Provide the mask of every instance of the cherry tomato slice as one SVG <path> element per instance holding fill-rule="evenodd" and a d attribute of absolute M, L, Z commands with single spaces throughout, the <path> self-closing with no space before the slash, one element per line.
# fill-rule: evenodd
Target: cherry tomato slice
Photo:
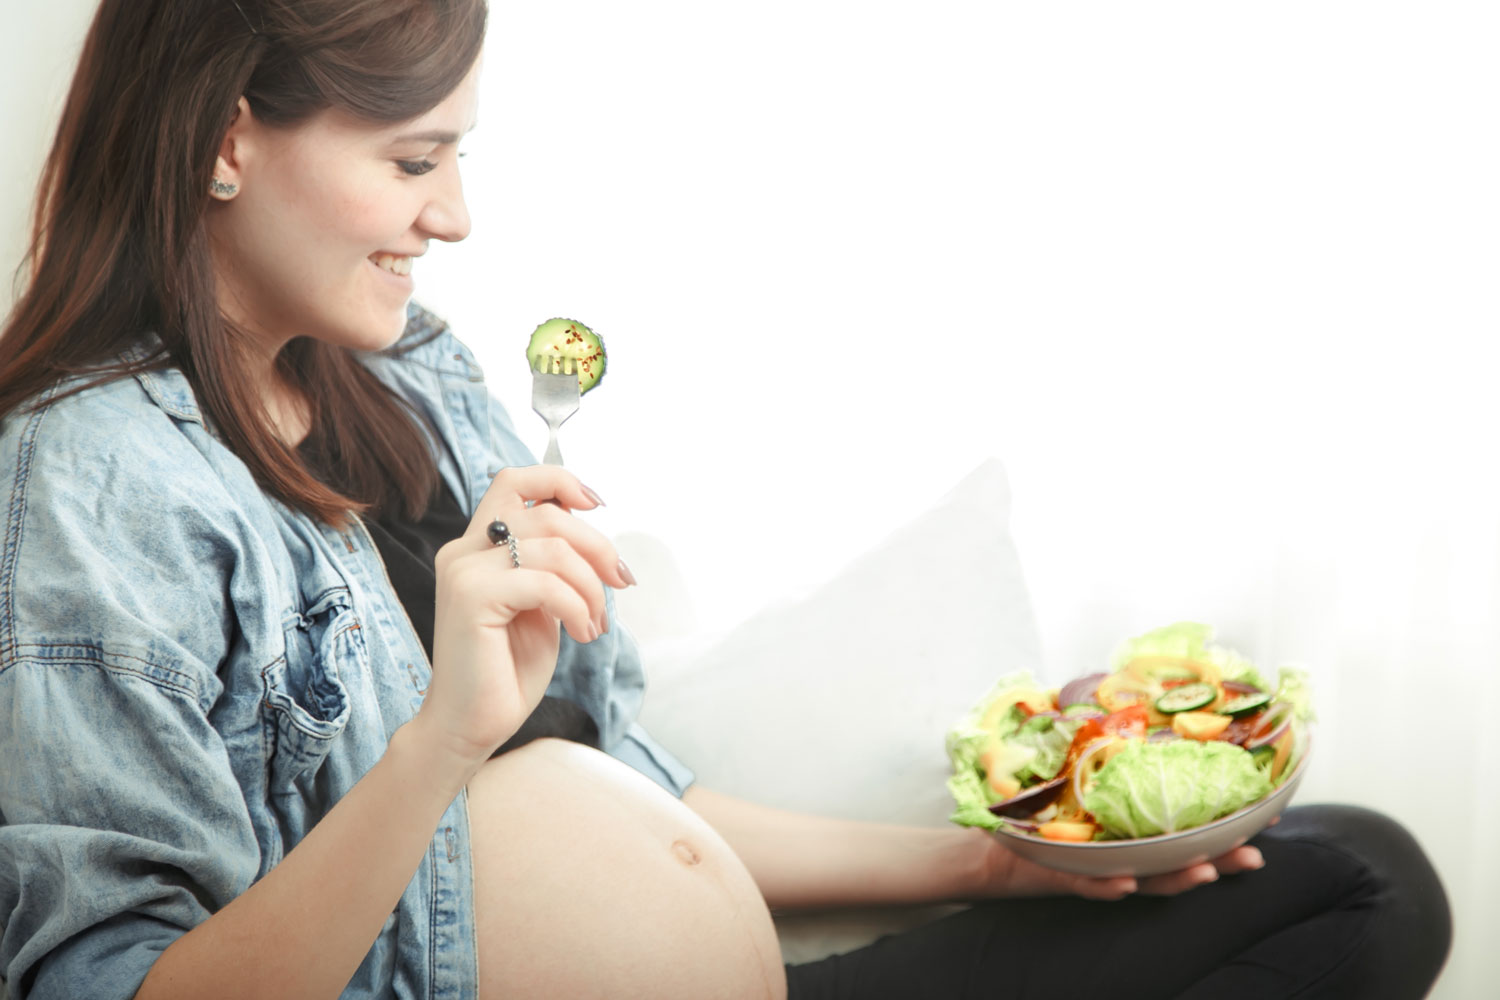
<path fill-rule="evenodd" d="M 1123 737 L 1145 737 L 1150 720 L 1144 706 L 1131 706 L 1097 719 L 1088 719 L 1076 732 L 1065 759 L 1064 770 L 1068 769 L 1088 745 L 1101 737 L 1113 735 Z"/>
<path fill-rule="evenodd" d="M 1144 737 L 1147 733 L 1149 718 L 1146 707 L 1139 705 L 1135 705 L 1110 714 L 1102 720 L 1103 733 L 1126 737 Z"/>

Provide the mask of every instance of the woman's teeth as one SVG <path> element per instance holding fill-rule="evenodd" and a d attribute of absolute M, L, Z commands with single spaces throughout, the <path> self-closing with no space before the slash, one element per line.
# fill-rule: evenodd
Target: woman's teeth
<path fill-rule="evenodd" d="M 399 256 L 383 253 L 373 254 L 369 259 L 378 266 L 394 274 L 401 275 L 410 275 L 412 267 L 412 258 L 408 256 Z"/>

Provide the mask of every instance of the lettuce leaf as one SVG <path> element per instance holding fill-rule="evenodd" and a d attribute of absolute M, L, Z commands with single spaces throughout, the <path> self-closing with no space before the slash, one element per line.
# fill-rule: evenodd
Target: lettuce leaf
<path fill-rule="evenodd" d="M 1293 741 L 1291 751 L 1285 766 L 1273 783 L 1278 787 L 1295 771 L 1307 749 L 1309 737 L 1308 725 L 1315 717 L 1311 703 L 1311 689 L 1307 674 L 1302 670 L 1283 665 L 1279 670 L 1279 677 L 1275 700 L 1287 703 L 1292 707 L 1293 715 L 1291 726 Z"/>
<path fill-rule="evenodd" d="M 1270 691 L 1270 685 L 1258 668 L 1250 661 L 1232 650 L 1217 646 L 1210 646 L 1205 652 L 1203 659 L 1217 667 L 1222 679 L 1249 684 L 1262 691 Z"/>
<path fill-rule="evenodd" d="M 1195 659 L 1203 657 L 1214 630 L 1211 626 L 1192 622 L 1180 622 L 1169 626 L 1162 627 L 1123 641 L 1116 647 L 1111 658 L 1111 670 L 1117 672 L 1135 658 L 1143 656 L 1159 656 Z"/>
<path fill-rule="evenodd" d="M 1213 626 L 1192 622 L 1180 622 L 1159 628 L 1122 642 L 1111 655 L 1111 668 L 1115 671 L 1122 669 L 1134 658 L 1148 656 L 1158 656 L 1190 659 L 1214 664 L 1223 679 L 1249 684 L 1268 692 L 1270 687 L 1264 676 L 1250 660 L 1225 647 L 1210 645 L 1214 632 Z"/>
<path fill-rule="evenodd" d="M 969 770 L 982 775 L 983 770 L 979 762 L 980 755 L 991 742 L 1000 736 L 1013 734 L 1025 718 L 1025 713 L 1013 707 L 1016 697 L 1024 693 L 1041 692 L 1030 672 L 1018 672 L 1003 678 L 995 684 L 967 715 L 948 731 L 945 742 L 955 775 Z M 1013 754 L 1008 754 L 1011 774 L 1025 767 L 1034 755 L 1031 747 L 1017 746 Z M 1000 801 L 992 796 L 989 802 Z"/>
<path fill-rule="evenodd" d="M 1030 672 L 1020 671 L 1006 676 L 997 681 L 979 701 L 949 733 L 950 750 L 953 739 L 971 736 L 976 731 L 988 731 L 985 722 L 987 716 L 995 715 L 994 709 L 1003 709 L 1014 703 L 1017 696 L 1026 693 L 1044 694 L 1044 689 L 1039 686 Z"/>
<path fill-rule="evenodd" d="M 1004 742 L 1011 748 L 1022 747 L 1033 751 L 1024 765 L 1011 773 L 1025 785 L 1032 778 L 1045 781 L 1055 778 L 1064 763 L 1074 735 L 1082 723 L 1078 721 L 1054 720 L 1044 717 L 1031 720 L 1004 738 Z"/>
<path fill-rule="evenodd" d="M 1314 717 L 1311 704 L 1311 690 L 1309 681 L 1305 671 L 1288 666 L 1282 666 L 1278 672 L 1279 683 L 1275 695 L 1275 700 L 1284 702 L 1292 706 L 1295 718 L 1304 721 L 1311 721 Z"/>
<path fill-rule="evenodd" d="M 1109 834 L 1118 837 L 1141 837 L 1173 832 L 1205 824 L 1264 797 L 1272 789 L 1269 780 L 1243 748 L 1221 741 L 1184 740 L 1160 743 L 1133 741 L 1100 768 L 1093 787 L 1084 793 L 1083 804 Z"/>
<path fill-rule="evenodd" d="M 947 786 L 956 804 L 955 810 L 948 819 L 959 825 L 980 827 L 990 830 L 997 829 L 1001 824 L 1001 819 L 989 811 L 990 799 L 988 787 L 976 768 L 957 771 L 948 779 Z"/>
<path fill-rule="evenodd" d="M 992 789 L 979 758 L 990 749 L 992 766 L 1026 784 L 1055 777 L 1064 762 L 1077 721 L 1054 722 L 1046 718 L 1028 722 L 1028 713 L 1016 704 L 1018 696 L 1046 698 L 1046 693 L 1029 672 L 1019 672 L 1000 679 L 946 735 L 946 746 L 953 769 L 947 785 L 957 807 L 950 819 L 956 823 L 993 829 L 1000 825 L 1000 819 L 989 812 L 988 807 L 1006 798 Z"/>

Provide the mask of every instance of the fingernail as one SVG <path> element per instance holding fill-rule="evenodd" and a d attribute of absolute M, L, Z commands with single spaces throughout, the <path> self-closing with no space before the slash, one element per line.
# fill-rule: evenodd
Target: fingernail
<path fill-rule="evenodd" d="M 638 585 L 636 579 L 624 561 L 620 560 L 618 563 L 618 571 L 621 577 L 626 581 L 627 585 L 632 586 Z"/>
<path fill-rule="evenodd" d="M 607 612 L 602 612 L 599 617 L 596 624 L 596 631 L 597 635 L 601 635 L 609 631 L 608 617 Z"/>
<path fill-rule="evenodd" d="M 599 638 L 600 632 L 597 626 L 592 621 L 589 625 L 587 643 L 591 643 Z"/>
<path fill-rule="evenodd" d="M 586 485 L 580 483 L 580 489 L 596 506 L 607 506 L 598 494 Z"/>

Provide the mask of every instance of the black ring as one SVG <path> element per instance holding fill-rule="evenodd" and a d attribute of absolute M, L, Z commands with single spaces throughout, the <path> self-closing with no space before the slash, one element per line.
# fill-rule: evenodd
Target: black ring
<path fill-rule="evenodd" d="M 521 566 L 516 537 L 505 522 L 495 518 L 486 528 L 486 534 L 493 546 L 508 545 L 513 567 L 519 569 Z"/>

